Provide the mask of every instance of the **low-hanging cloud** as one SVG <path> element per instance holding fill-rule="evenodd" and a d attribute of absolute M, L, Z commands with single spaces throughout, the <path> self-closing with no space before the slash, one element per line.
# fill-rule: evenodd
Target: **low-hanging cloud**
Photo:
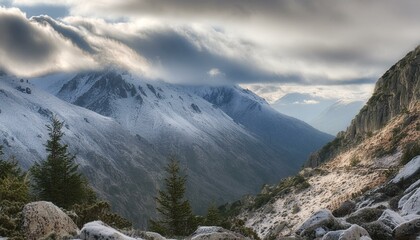
<path fill-rule="evenodd" d="M 51 29 L 94 61 L 96 65 L 114 64 L 135 70 L 149 76 L 175 82 L 188 83 L 213 83 L 217 84 L 232 83 L 250 84 L 255 83 L 288 83 L 306 85 L 346 85 L 371 84 L 391 65 L 419 43 L 420 32 L 415 30 L 420 27 L 420 17 L 416 11 L 420 6 L 419 0 L 396 1 L 392 0 L 370 1 L 357 0 L 353 1 L 320 0 L 316 1 L 298 0 L 293 1 L 283 0 L 254 1 L 250 0 L 220 0 L 212 1 L 190 0 L 93 0 L 89 1 L 75 0 L 56 1 L 50 0 L 12 0 L 14 6 L 36 7 L 41 5 L 65 7 L 70 14 L 78 17 L 65 17 L 58 21 L 45 16 L 35 17 L 31 20 Z M 208 74 L 213 69 L 217 69 L 222 74 Z"/>

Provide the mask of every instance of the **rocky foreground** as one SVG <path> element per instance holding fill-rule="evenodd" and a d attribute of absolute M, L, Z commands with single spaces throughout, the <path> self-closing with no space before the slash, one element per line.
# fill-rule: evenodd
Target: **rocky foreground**
<path fill-rule="evenodd" d="M 166 240 L 166 238 L 157 233 L 151 232 L 132 230 L 121 231 L 113 228 L 100 221 L 95 221 L 87 223 L 80 230 L 69 216 L 61 209 L 50 202 L 40 201 L 27 204 L 22 211 L 23 219 L 22 227 L 25 239 L 30 240 L 56 240 L 60 239 L 89 240 L 137 240 L 141 239 L 150 240 Z M 191 236 L 183 238 L 190 240 L 199 240 L 203 239 L 212 240 L 224 239 L 228 240 L 232 239 L 249 239 L 241 235 L 227 230 L 220 227 L 199 227 Z M 8 239 L 0 237 L 0 240 Z"/>
<path fill-rule="evenodd" d="M 310 217 L 297 229 L 293 235 L 287 238 L 277 237 L 277 239 L 311 239 L 334 240 L 357 239 L 390 240 L 394 239 L 401 240 L 415 240 L 420 239 L 420 156 L 417 156 L 402 168 L 397 175 L 385 184 L 355 199 L 355 201 L 347 201 L 332 212 L 326 209 L 319 210 Z"/>

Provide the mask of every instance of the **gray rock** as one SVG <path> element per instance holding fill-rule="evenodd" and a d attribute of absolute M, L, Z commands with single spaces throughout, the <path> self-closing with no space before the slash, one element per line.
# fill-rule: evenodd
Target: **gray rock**
<path fill-rule="evenodd" d="M 418 188 L 405 202 L 402 207 L 401 214 L 404 215 L 415 214 L 420 215 L 420 188 Z"/>
<path fill-rule="evenodd" d="M 389 209 L 386 209 L 379 218 L 378 221 L 380 221 L 392 229 L 404 222 L 405 222 L 404 218 L 403 218 L 397 213 Z"/>
<path fill-rule="evenodd" d="M 406 194 L 420 187 L 420 179 L 418 179 L 418 180 L 408 187 L 404 192 L 404 194 Z"/>
<path fill-rule="evenodd" d="M 392 237 L 393 232 L 392 228 L 391 228 L 380 221 L 374 221 L 374 222 L 363 224 L 362 227 L 369 233 L 370 237 L 374 239 L 389 240 L 393 240 L 393 235 Z"/>
<path fill-rule="evenodd" d="M 405 180 L 410 178 L 416 174 L 420 172 L 420 156 L 416 156 L 418 157 L 415 157 L 403 167 L 395 177 L 390 181 L 394 183 L 399 183 L 400 181 Z"/>
<path fill-rule="evenodd" d="M 250 239 L 239 234 L 222 228 L 220 227 L 216 227 L 213 226 L 209 227 L 200 227 L 188 238 L 186 239 L 191 240 L 221 240 L 219 239 L 228 240 L 243 240 L 247 239 L 250 240 Z"/>
<path fill-rule="evenodd" d="M 362 208 L 351 214 L 346 218 L 346 221 L 350 223 L 355 224 L 361 225 L 365 223 L 370 223 L 368 222 L 376 221 L 382 214 L 384 210 L 373 208 L 365 207 L 367 208 Z"/>
<path fill-rule="evenodd" d="M 300 226 L 296 232 L 298 235 L 311 238 L 315 238 L 317 233 L 315 229 L 322 228 L 328 231 L 340 229 L 341 225 L 339 221 L 335 218 L 329 210 L 325 209 L 319 211 L 314 214 L 309 218 Z"/>
<path fill-rule="evenodd" d="M 322 239 L 323 240 L 367 240 L 371 239 L 367 231 L 363 228 L 357 225 L 352 225 L 352 226 L 345 230 L 332 231 L 327 233 Z"/>
<path fill-rule="evenodd" d="M 414 239 L 420 235 L 420 215 L 419 217 L 410 221 L 405 222 L 396 227 L 393 231 L 393 235 L 396 240 L 405 240 Z"/>
<path fill-rule="evenodd" d="M 365 239 L 363 240 L 371 239 L 368 232 L 363 228 L 357 225 L 352 225 L 351 227 L 343 231 L 344 232 L 340 235 L 339 240 L 354 240 Z"/>
<path fill-rule="evenodd" d="M 50 202 L 41 201 L 39 202 L 33 202 L 28 204 L 23 208 L 22 215 L 23 222 L 22 229 L 24 233 L 27 240 L 36 240 L 47 236 L 52 234 L 59 238 L 62 238 L 76 235 L 79 230 L 76 225 L 70 217 L 65 214 L 62 210 Z"/>
<path fill-rule="evenodd" d="M 343 232 L 345 231 L 343 230 L 336 230 L 338 231 L 333 231 L 329 232 L 325 235 L 323 236 L 322 240 L 338 240 Z"/>
<path fill-rule="evenodd" d="M 81 240 L 136 240 L 136 239 L 128 236 L 107 225 L 100 221 L 93 221 L 95 222 L 90 222 L 85 224 L 82 229 L 80 234 L 79 237 Z"/>

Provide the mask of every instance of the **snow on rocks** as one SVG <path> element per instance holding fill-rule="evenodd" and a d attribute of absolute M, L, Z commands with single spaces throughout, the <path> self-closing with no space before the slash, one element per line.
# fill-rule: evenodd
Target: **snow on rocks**
<path fill-rule="evenodd" d="M 415 190 L 415 189 L 420 187 L 420 179 L 418 179 L 418 180 L 408 187 L 404 192 L 405 194 L 410 192 L 414 190 Z"/>
<path fill-rule="evenodd" d="M 405 219 L 401 217 L 398 213 L 393 211 L 389 209 L 386 209 L 379 218 L 378 221 L 380 221 L 392 229 L 404 222 L 405 222 Z"/>
<path fill-rule="evenodd" d="M 323 240 L 371 240 L 371 239 L 367 231 L 361 227 L 357 225 L 352 225 L 351 227 L 345 230 L 340 230 L 328 232 L 322 239 Z"/>
<path fill-rule="evenodd" d="M 76 235 L 79 230 L 76 225 L 70 217 L 65 214 L 62 210 L 50 202 L 41 201 L 37 202 L 33 202 L 28 204 L 23 208 L 22 215 L 23 223 L 22 228 L 25 235 L 25 239 L 34 240 L 42 238 L 51 234 L 55 234 L 57 237 L 62 238 Z"/>
<path fill-rule="evenodd" d="M 93 221 L 95 222 L 90 222 L 85 224 L 82 229 L 79 238 L 83 240 L 138 240 L 141 238 L 133 238 L 126 235 L 107 225 L 100 221 Z"/>
<path fill-rule="evenodd" d="M 404 215 L 415 214 L 420 215 L 420 188 L 418 188 L 407 200 L 402 207 L 401 214 Z"/>
<path fill-rule="evenodd" d="M 418 217 L 410 221 L 405 222 L 397 226 L 393 231 L 394 238 L 398 240 L 411 239 L 415 239 L 420 236 L 420 216 L 418 216 Z"/>
<path fill-rule="evenodd" d="M 417 173 L 420 172 L 420 156 L 416 156 L 418 157 L 415 157 L 402 168 L 397 175 L 390 181 L 394 183 L 399 183 L 401 180 L 410 178 L 411 177 Z"/>
<path fill-rule="evenodd" d="M 323 232 L 324 234 L 330 230 L 334 230 L 339 229 L 341 225 L 339 221 L 334 217 L 330 211 L 326 209 L 323 209 L 317 212 L 308 219 L 297 229 L 296 233 L 301 236 L 310 237 L 319 237 L 320 233 Z"/>
<path fill-rule="evenodd" d="M 351 227 L 343 231 L 344 232 L 340 235 L 339 240 L 350 240 L 348 239 L 356 240 L 363 239 L 368 240 L 366 239 L 371 239 L 367 231 L 363 228 L 357 225 L 352 225 Z"/>
<path fill-rule="evenodd" d="M 230 240 L 241 240 L 250 239 L 241 235 L 227 230 L 220 227 L 208 226 L 202 226 L 204 227 L 199 227 L 192 235 L 189 239 L 190 240 L 205 240 L 203 239 L 210 240 L 217 240 L 221 239 Z"/>

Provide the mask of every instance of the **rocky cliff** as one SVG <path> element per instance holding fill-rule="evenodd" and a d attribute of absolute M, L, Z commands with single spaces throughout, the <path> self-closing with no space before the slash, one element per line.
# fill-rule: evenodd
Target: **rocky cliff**
<path fill-rule="evenodd" d="M 417 112 L 420 98 L 420 45 L 394 65 L 377 81 L 373 95 L 353 120 L 347 130 L 338 134 L 336 139 L 325 146 L 319 151 L 311 155 L 306 165 L 312 167 L 318 166 L 321 163 L 330 160 L 335 156 L 344 151 L 360 143 L 365 139 L 373 135 L 383 128 L 394 118 L 402 114 L 414 114 L 406 121 L 411 121 L 418 117 Z"/>

